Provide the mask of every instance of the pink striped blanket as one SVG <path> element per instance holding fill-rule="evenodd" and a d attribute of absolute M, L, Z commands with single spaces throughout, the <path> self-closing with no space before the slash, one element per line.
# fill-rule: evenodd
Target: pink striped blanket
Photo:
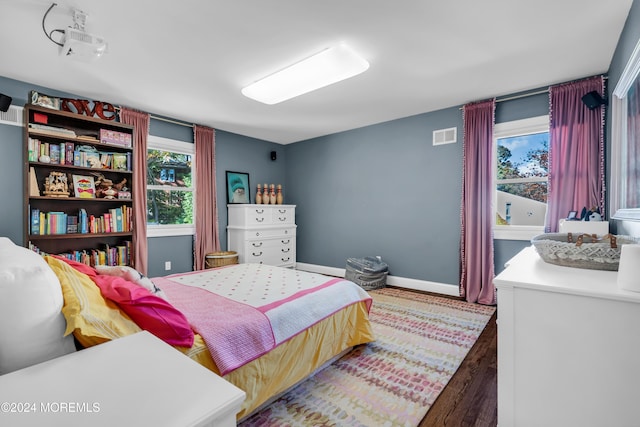
<path fill-rule="evenodd" d="M 364 290 L 352 282 L 338 278 L 332 278 L 318 274 L 259 264 L 239 264 L 226 267 L 151 279 L 157 286 L 162 289 L 171 303 L 186 316 L 195 332 L 201 335 L 222 376 L 257 358 L 306 329 L 347 306 L 364 301 L 370 309 L 372 299 Z"/>

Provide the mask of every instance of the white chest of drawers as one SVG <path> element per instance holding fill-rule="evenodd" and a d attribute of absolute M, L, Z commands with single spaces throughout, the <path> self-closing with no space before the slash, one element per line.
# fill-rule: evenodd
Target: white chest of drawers
<path fill-rule="evenodd" d="M 286 267 L 295 267 L 296 259 L 296 238 L 295 205 L 229 204 L 228 209 L 227 246 L 229 250 L 238 252 L 239 263 L 258 263 Z"/>
<path fill-rule="evenodd" d="M 497 290 L 498 314 L 498 427 L 566 427 L 639 426 L 638 407 L 638 385 L 640 381 L 640 335 L 637 331 L 640 320 L 640 293 L 622 290 L 617 287 L 617 272 L 580 269 L 546 264 L 530 246 L 509 261 L 507 268 L 493 280 Z"/>

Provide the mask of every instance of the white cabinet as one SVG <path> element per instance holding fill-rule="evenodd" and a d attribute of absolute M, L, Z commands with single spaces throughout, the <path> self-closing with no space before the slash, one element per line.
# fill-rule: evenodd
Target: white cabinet
<path fill-rule="evenodd" d="M 138 333 L 0 376 L 0 401 L 4 405 L 0 413 L 0 424 L 18 426 L 90 426 L 94 427 L 127 426 L 194 426 L 227 427 L 236 426 L 236 417 L 246 396 L 245 392 L 197 363 L 146 331 Z"/>
<path fill-rule="evenodd" d="M 295 205 L 231 204 L 228 207 L 227 246 L 229 250 L 238 252 L 239 263 L 258 263 L 286 267 L 295 267 L 296 259 L 296 238 Z"/>
<path fill-rule="evenodd" d="M 621 290 L 617 288 L 617 272 L 590 270 L 558 266 L 545 263 L 531 247 L 525 249 L 508 262 L 507 268 L 493 280 L 497 288 L 498 320 L 498 427 L 555 426 L 595 426 L 639 426 L 640 418 L 638 407 L 638 386 L 640 382 L 640 332 L 640 293 Z"/>

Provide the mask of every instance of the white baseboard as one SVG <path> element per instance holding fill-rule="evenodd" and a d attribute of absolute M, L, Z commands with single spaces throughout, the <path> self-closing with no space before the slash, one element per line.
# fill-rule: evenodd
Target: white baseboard
<path fill-rule="evenodd" d="M 387 278 L 387 284 L 392 286 L 441 294 L 451 296 L 459 296 L 459 289 L 457 285 L 447 284 L 393 276 L 389 275 Z M 342 268 L 329 267 L 304 263 L 296 263 L 296 269 L 338 277 L 344 277 L 346 269 Z"/>

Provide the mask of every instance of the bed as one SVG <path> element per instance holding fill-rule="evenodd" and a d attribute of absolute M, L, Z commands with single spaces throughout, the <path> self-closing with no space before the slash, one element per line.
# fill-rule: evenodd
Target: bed
<path fill-rule="evenodd" d="M 130 267 L 104 267 L 95 269 L 56 257 L 42 257 L 15 245 L 5 238 L 0 239 L 0 305 L 13 306 L 12 320 L 38 331 L 39 336 L 30 342 L 41 349 L 24 346 L 24 333 L 0 328 L 0 374 L 74 351 L 73 340 L 81 347 L 89 347 L 138 332 L 145 329 L 246 392 L 247 397 L 237 418 L 242 419 L 284 392 L 351 347 L 374 340 L 368 316 L 372 300 L 362 288 L 344 279 L 277 267 L 255 264 L 240 264 L 213 269 L 148 279 Z M 24 289 L 32 289 L 35 282 L 43 289 L 29 293 L 29 301 L 35 300 L 34 294 L 47 292 L 37 310 L 25 303 Z M 12 293 L 19 293 L 22 306 L 12 303 Z"/>

